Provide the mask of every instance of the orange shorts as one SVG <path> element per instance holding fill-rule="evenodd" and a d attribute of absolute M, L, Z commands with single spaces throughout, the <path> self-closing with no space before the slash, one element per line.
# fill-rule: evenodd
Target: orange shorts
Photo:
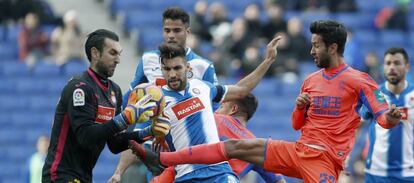
<path fill-rule="evenodd" d="M 310 147 L 298 142 L 290 142 L 268 139 L 266 146 L 265 159 L 263 167 L 266 170 L 292 177 L 303 179 L 305 183 L 317 183 L 322 182 L 331 183 L 335 183 L 342 168 L 339 167 L 330 159 L 327 151 L 320 150 Z"/>

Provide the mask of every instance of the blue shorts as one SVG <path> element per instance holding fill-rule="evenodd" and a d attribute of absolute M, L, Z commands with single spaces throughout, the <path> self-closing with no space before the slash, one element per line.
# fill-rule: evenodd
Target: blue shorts
<path fill-rule="evenodd" d="M 225 173 L 206 178 L 198 178 L 184 181 L 178 182 L 180 183 L 239 183 L 239 179 L 233 174 L 229 173 Z M 177 182 L 179 181 L 175 181 Z"/>
<path fill-rule="evenodd" d="M 377 176 L 366 173 L 365 176 L 365 183 L 414 183 L 414 177 L 387 177 Z"/>
<path fill-rule="evenodd" d="M 192 182 L 199 183 L 223 183 L 221 182 L 230 183 L 239 183 L 239 180 L 236 174 L 233 172 L 228 163 L 223 163 L 219 164 L 210 166 L 207 166 L 203 168 L 196 169 L 180 177 L 175 180 L 176 183 L 194 183 Z"/>

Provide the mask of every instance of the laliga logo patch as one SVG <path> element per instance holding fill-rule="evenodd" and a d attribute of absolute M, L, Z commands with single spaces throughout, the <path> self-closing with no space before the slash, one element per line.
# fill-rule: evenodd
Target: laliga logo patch
<path fill-rule="evenodd" d="M 75 91 L 74 89 L 73 96 L 73 105 L 76 106 L 84 106 L 85 104 L 85 95 L 83 90 L 79 88 L 78 87 Z"/>

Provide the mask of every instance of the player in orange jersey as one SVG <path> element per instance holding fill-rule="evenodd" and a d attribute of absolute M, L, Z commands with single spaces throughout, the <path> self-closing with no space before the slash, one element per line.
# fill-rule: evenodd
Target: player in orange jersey
<path fill-rule="evenodd" d="M 256 137 L 249 131 L 246 126 L 248 121 L 254 114 L 257 108 L 258 104 L 257 98 L 252 94 L 250 94 L 245 97 L 241 99 L 224 102 L 214 115 L 221 142 L 228 139 L 252 139 Z M 263 168 L 247 162 L 237 159 L 232 159 L 228 161 L 233 171 L 241 178 L 247 174 L 251 170 L 255 171 L 268 183 L 287 183 L 282 176 L 263 170 Z M 173 167 L 167 167 L 160 176 L 155 177 L 151 181 L 151 183 L 170 183 L 174 182 L 175 176 L 175 171 Z"/>
<path fill-rule="evenodd" d="M 321 69 L 310 75 L 305 79 L 299 95 L 296 100 L 296 106 L 292 115 L 292 125 L 294 129 L 302 132 L 300 139 L 296 142 L 288 142 L 280 140 L 264 139 L 230 140 L 222 142 L 189 147 L 175 152 L 162 152 L 157 154 L 145 149 L 137 143 L 130 142 L 130 147 L 141 159 L 148 166 L 160 165 L 165 166 L 171 166 L 180 164 L 195 163 L 210 164 L 228 160 L 234 158 L 243 160 L 262 167 L 266 170 L 289 176 L 303 179 L 305 183 L 317 183 L 321 182 L 332 183 L 336 181 L 340 172 L 343 168 L 345 158 L 353 147 L 355 132 L 359 125 L 360 121 L 358 110 L 362 105 L 366 106 L 374 116 L 379 125 L 385 128 L 391 128 L 400 122 L 401 114 L 394 104 L 389 107 L 374 80 L 368 75 L 353 69 L 346 64 L 343 55 L 347 34 L 346 28 L 340 23 L 329 20 L 314 21 L 310 26 L 312 47 L 310 54 L 313 56 L 316 65 Z"/>

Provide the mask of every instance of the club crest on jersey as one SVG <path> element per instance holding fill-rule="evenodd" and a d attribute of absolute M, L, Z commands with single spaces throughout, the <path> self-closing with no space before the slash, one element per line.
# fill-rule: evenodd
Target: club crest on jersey
<path fill-rule="evenodd" d="M 379 90 L 378 89 L 374 91 L 374 94 L 376 99 L 378 103 L 382 103 L 386 102 L 384 94 Z"/>
<path fill-rule="evenodd" d="M 188 71 L 187 74 L 187 78 L 192 78 L 194 75 L 192 71 Z"/>
<path fill-rule="evenodd" d="M 200 94 L 200 90 L 197 88 L 193 88 L 192 90 L 194 94 L 198 94 L 196 95 Z"/>
<path fill-rule="evenodd" d="M 191 115 L 196 113 L 206 108 L 198 97 L 194 97 L 189 99 L 188 99 L 179 103 L 172 107 L 172 110 L 178 120 L 180 120 Z"/>
<path fill-rule="evenodd" d="M 84 106 L 85 104 L 85 94 L 83 90 L 79 88 L 78 88 L 74 90 L 73 95 L 73 106 Z"/>
<path fill-rule="evenodd" d="M 111 99 L 112 105 L 113 103 L 116 107 L 117 100 L 116 99 L 115 92 L 113 91 L 111 91 Z"/>

